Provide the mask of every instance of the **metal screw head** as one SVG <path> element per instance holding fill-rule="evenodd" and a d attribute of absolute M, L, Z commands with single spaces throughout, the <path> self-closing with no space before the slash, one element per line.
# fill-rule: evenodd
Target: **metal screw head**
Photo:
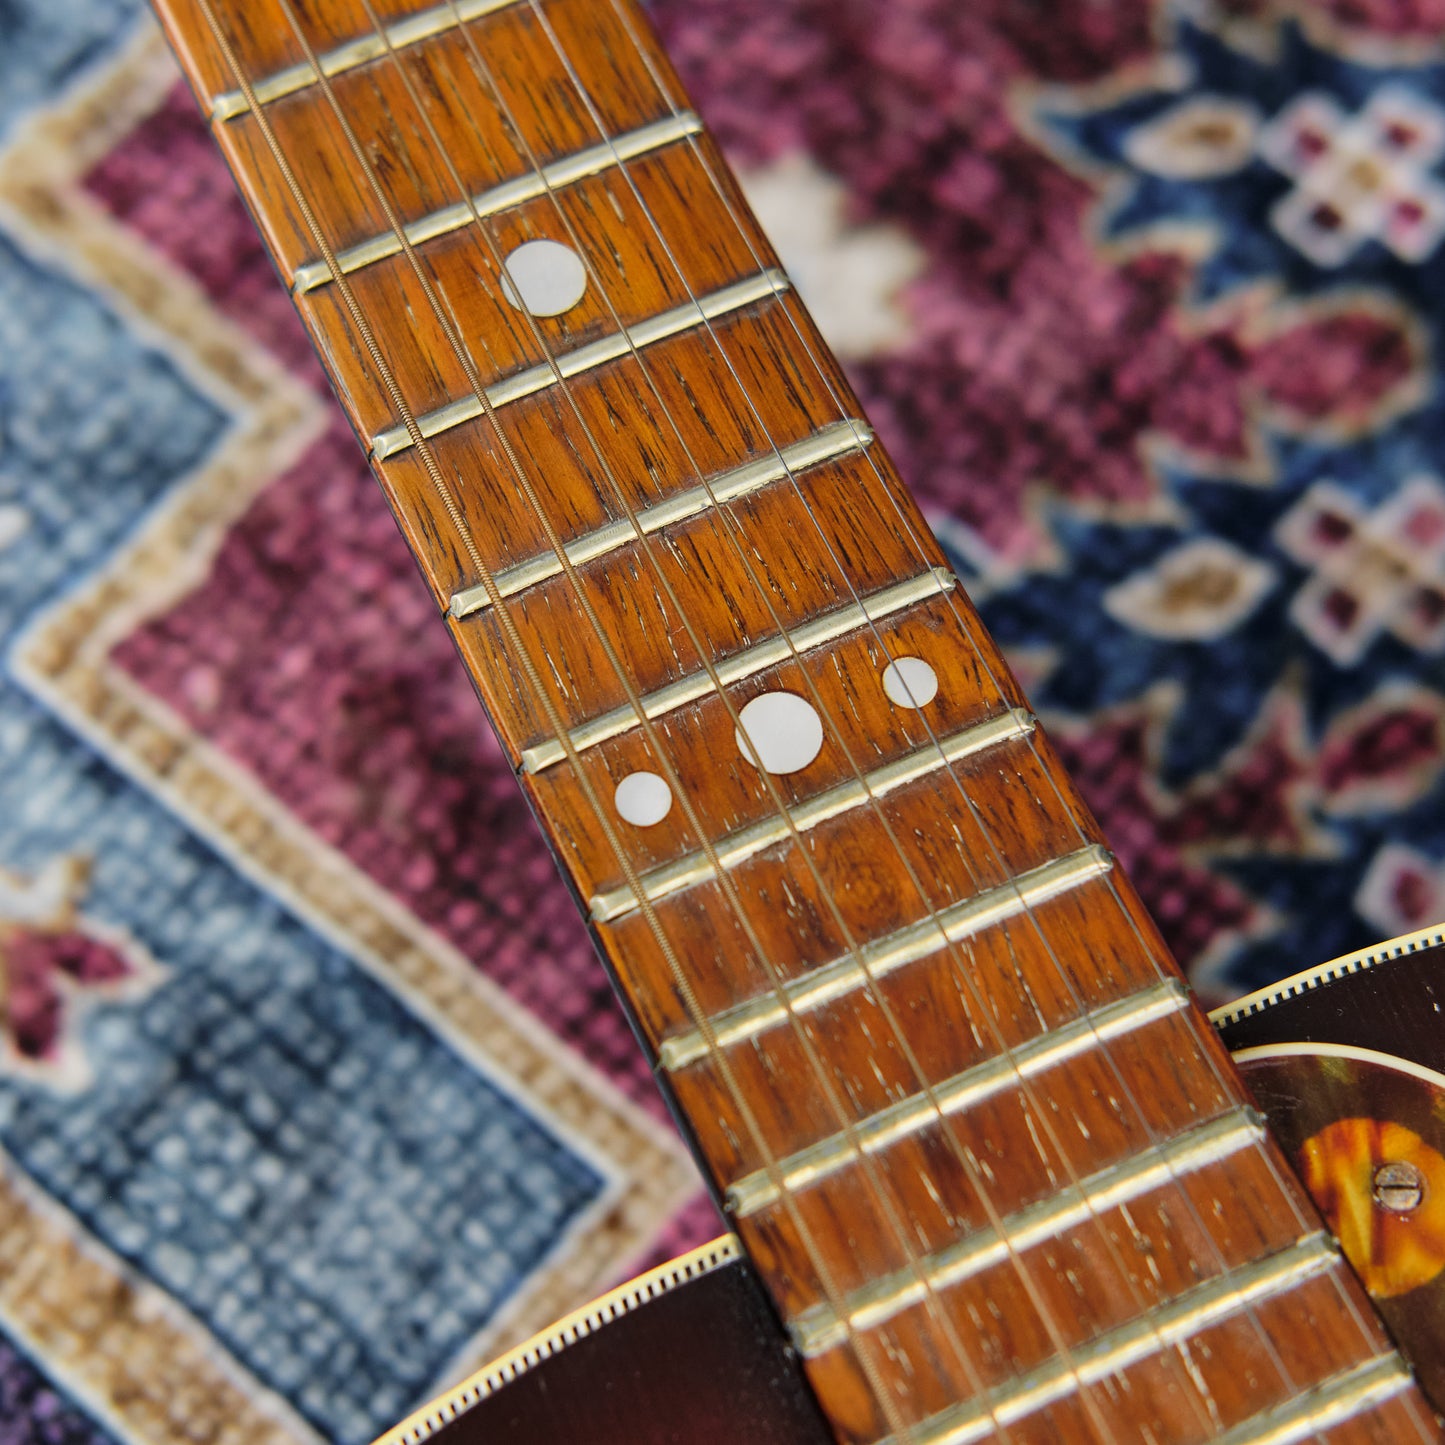
<path fill-rule="evenodd" d="M 1424 1192 L 1424 1178 L 1416 1165 L 1401 1161 L 1391 1161 L 1378 1166 L 1373 1177 L 1373 1196 L 1379 1207 L 1395 1214 L 1407 1214 L 1418 1208 L 1422 1201 Z"/>

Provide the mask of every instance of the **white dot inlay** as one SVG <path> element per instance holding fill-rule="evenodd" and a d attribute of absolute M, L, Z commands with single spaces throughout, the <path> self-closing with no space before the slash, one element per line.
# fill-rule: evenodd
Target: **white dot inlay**
<path fill-rule="evenodd" d="M 581 258 L 568 246 L 549 240 L 538 240 L 524 243 L 507 257 L 504 264 L 503 290 L 510 305 L 528 310 L 534 316 L 546 317 L 559 315 L 574 307 L 582 298 L 587 288 L 587 273 Z"/>
<path fill-rule="evenodd" d="M 740 711 L 736 738 L 739 749 L 748 761 L 773 774 L 789 774 L 805 769 L 818 755 L 823 745 L 823 726 L 817 711 L 806 700 L 792 693 L 776 692 L 762 695 L 749 703 Z"/>
<path fill-rule="evenodd" d="M 889 664 L 884 670 L 882 676 L 883 687 L 890 700 L 897 705 L 905 708 L 920 709 L 932 702 L 938 694 L 939 686 L 936 671 L 924 660 L 914 657 L 902 657 Z"/>
<path fill-rule="evenodd" d="M 616 787 L 614 798 L 618 812 L 624 820 L 639 827 L 650 827 L 662 821 L 672 807 L 672 791 L 663 777 L 651 772 L 637 772 L 625 777 Z"/>

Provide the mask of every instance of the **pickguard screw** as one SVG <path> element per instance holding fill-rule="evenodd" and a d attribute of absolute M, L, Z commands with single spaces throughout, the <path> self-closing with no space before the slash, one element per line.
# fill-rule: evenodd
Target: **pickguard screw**
<path fill-rule="evenodd" d="M 1373 1177 L 1373 1196 L 1378 1206 L 1395 1214 L 1407 1214 L 1418 1208 L 1423 1199 L 1424 1187 L 1423 1175 L 1415 1165 L 1401 1161 L 1391 1161 L 1378 1166 Z"/>

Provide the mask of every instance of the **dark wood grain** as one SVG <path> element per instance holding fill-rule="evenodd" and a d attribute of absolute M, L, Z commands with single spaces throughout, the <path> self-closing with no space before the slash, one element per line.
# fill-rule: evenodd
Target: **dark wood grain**
<path fill-rule="evenodd" d="M 875 593 L 947 567 L 915 506 L 877 443 L 646 536 L 638 514 L 863 414 L 797 298 L 760 289 L 755 300 L 560 381 L 549 371 L 528 397 L 481 404 L 488 389 L 768 273 L 776 261 L 707 140 L 677 142 L 485 216 L 301 293 L 299 310 L 363 441 L 441 609 L 468 588 L 487 603 L 448 625 L 578 896 L 647 1042 L 664 1060 L 700 1030 L 703 1055 L 664 1072 L 719 1197 L 759 1172 L 776 1186 L 805 1150 L 842 1149 L 842 1164 L 739 1213 L 737 1225 L 776 1307 L 809 1351 L 809 1377 L 840 1441 L 960 1439 L 968 1409 L 998 1412 L 1000 1440 L 1203 1440 L 1310 1409 L 1311 1391 L 1390 1349 L 1349 1272 L 1332 1256 L 1244 1299 L 1235 1293 L 1310 1244 L 1319 1223 L 1274 1147 L 1248 1122 L 1247 1096 L 1202 1014 L 1173 1005 L 1102 1042 L 1081 1021 L 1092 1010 L 1132 1006 L 1178 974 L 1042 735 L 1024 719 L 1014 735 L 945 768 L 936 745 L 1022 708 L 1017 686 L 957 588 L 720 685 L 715 669 Z M 163 0 L 159 7 L 204 105 L 302 62 L 338 73 L 215 125 L 284 277 L 676 112 L 686 101 L 635 6 L 622 0 L 523 0 L 347 69 L 322 64 L 323 54 L 432 7 L 347 0 Z M 733 738 L 741 707 L 776 690 L 808 700 L 825 724 L 822 754 L 799 773 L 772 777 L 745 760 Z M 544 236 L 571 246 L 590 273 L 584 301 L 559 317 L 531 318 L 503 294 L 502 263 L 517 245 Z M 494 576 L 620 522 L 637 529 L 616 551 L 504 598 Z M 1412 1387 L 1318 1435 L 1379 1442 L 1442 1437 Z M 717 1045 L 718 1018 L 852 968 L 856 984 Z M 575 729 L 691 676 L 699 695 L 590 747 L 571 740 Z M 677 800 L 665 824 L 641 831 L 615 813 L 616 782 L 639 769 L 663 775 Z M 879 675 L 892 656 L 925 657 L 943 682 L 938 700 L 917 711 L 890 702 Z M 967 1108 L 942 1112 L 939 1092 L 1003 1060 L 1004 1075 Z M 1056 1032 L 1086 1043 L 1024 1075 L 1009 1050 L 1041 1052 Z M 865 1148 L 860 1140 L 886 1110 L 915 1107 L 921 1122 Z M 821 797 L 866 779 L 856 800 L 814 826 L 802 821 Z M 687 887 L 653 890 L 656 869 L 702 858 Z M 1018 907 L 1019 890 L 1068 876 L 1061 895 Z M 439 430 L 429 413 L 470 402 L 471 417 Z M 746 830 L 777 824 L 777 837 L 748 853 Z M 1239 1125 L 1218 1157 L 1197 1142 Z M 878 770 L 907 762 L 916 776 L 879 783 Z M 1150 1335 L 1154 1320 L 1182 1319 L 1179 1337 Z M 556 743 L 561 756 L 535 766 L 528 751 Z"/>

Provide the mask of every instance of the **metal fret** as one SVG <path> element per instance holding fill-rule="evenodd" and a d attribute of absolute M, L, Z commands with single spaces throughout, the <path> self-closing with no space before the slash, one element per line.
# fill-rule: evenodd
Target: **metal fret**
<path fill-rule="evenodd" d="M 785 273 L 771 268 L 761 274 L 655 316 L 629 329 L 522 371 L 485 389 L 487 402 L 497 409 L 615 360 L 763 300 L 781 296 L 791 288 Z M 483 402 L 473 394 L 415 418 L 422 437 L 430 438 L 484 415 Z M 372 455 L 380 461 L 412 447 L 411 431 L 403 424 L 379 433 L 372 441 Z"/>
<path fill-rule="evenodd" d="M 1239 1425 L 1221 1437 L 1216 1445 L 1296 1445 L 1379 1407 L 1411 1387 L 1414 1378 L 1398 1354 L 1382 1355 L 1353 1369 L 1339 1373 L 1297 1399 Z"/>
<path fill-rule="evenodd" d="M 775 454 L 717 475 L 706 485 L 690 488 L 635 513 L 636 527 L 630 519 L 612 523 L 575 540 L 564 548 L 569 563 L 576 568 L 636 541 L 639 530 L 644 537 L 708 511 L 714 506 L 734 502 L 812 467 L 867 449 L 874 442 L 874 432 L 862 421 L 849 419 L 824 428 L 813 436 L 786 446 Z M 493 579 L 501 597 L 509 597 L 563 573 L 563 565 L 554 553 L 546 553 L 497 573 Z M 489 591 L 479 584 L 452 595 L 449 613 L 459 620 L 490 607 Z"/>
<path fill-rule="evenodd" d="M 1170 1183 L 1174 1179 L 1223 1160 L 1262 1142 L 1267 1137 L 1261 1118 L 1251 1109 L 1241 1107 L 1123 1163 L 1101 1171 L 1047 1199 L 1006 1219 L 998 1230 L 982 1229 L 917 1263 L 853 1293 L 840 1316 L 830 1305 L 817 1305 L 789 1323 L 795 1346 L 806 1356 L 817 1356 L 845 1342 L 852 1331 L 875 1329 L 903 1311 L 963 1282 L 1111 1209 L 1128 1204 Z"/>
<path fill-rule="evenodd" d="M 386 56 L 391 50 L 400 50 L 516 4 L 521 0 L 454 0 L 402 19 L 380 31 L 366 36 L 318 56 L 321 72 L 329 79 Z M 258 101 L 265 104 L 304 90 L 318 81 L 317 71 L 309 62 L 302 62 L 256 82 L 252 87 Z M 211 104 L 212 121 L 230 121 L 247 113 L 249 108 L 244 91 L 230 90 L 215 97 Z"/>
<path fill-rule="evenodd" d="M 541 169 L 479 193 L 470 200 L 443 208 L 403 227 L 407 243 L 414 247 L 467 227 L 477 219 L 494 215 L 701 132 L 704 126 L 698 116 L 686 111 L 554 162 Z M 405 248 L 395 232 L 387 232 L 338 253 L 337 258 L 342 274 L 350 274 L 401 253 Z M 304 294 L 328 284 L 334 279 L 330 266 L 323 260 L 299 266 L 292 280 L 293 294 Z"/>
<path fill-rule="evenodd" d="M 813 619 L 785 635 L 768 639 L 715 663 L 712 674 L 701 670 L 641 698 L 642 713 L 653 720 L 713 692 L 717 685 L 731 686 L 803 653 L 835 641 L 871 623 L 877 623 L 925 600 L 948 594 L 958 583 L 947 569 L 937 568 Z M 628 703 L 584 723 L 569 735 L 573 749 L 580 752 L 641 725 L 638 713 Z M 521 770 L 534 775 L 564 760 L 568 754 L 561 741 L 550 739 L 522 751 Z"/>
<path fill-rule="evenodd" d="M 849 780 L 790 809 L 734 833 L 708 853 L 700 850 L 645 874 L 640 879 L 646 899 L 654 902 L 713 876 L 716 861 L 729 870 L 754 855 L 791 837 L 794 832 L 802 833 L 972 755 L 1031 734 L 1036 724 L 1032 714 L 1013 708 L 1005 714 L 932 743 L 859 778 Z M 594 895 L 590 904 L 592 920 L 604 924 L 635 910 L 641 903 L 631 887 L 625 885 Z"/>
<path fill-rule="evenodd" d="M 1116 1376 L 1133 1365 L 1182 1344 L 1257 1303 L 1303 1285 L 1340 1263 L 1333 1240 L 1323 1232 L 1304 1237 L 1293 1245 L 1265 1259 L 1195 1287 L 1176 1300 L 1081 1347 L 1070 1360 L 1056 1359 L 1010 1384 L 989 1392 L 979 1400 L 953 1407 L 910 1431 L 911 1445 L 975 1445 L 1064 1398 Z M 880 1445 L 900 1445 L 892 1436 Z"/>
<path fill-rule="evenodd" d="M 773 1173 L 759 1169 L 726 1189 L 730 1214 L 743 1219 L 777 1203 L 784 1194 L 811 1188 L 864 1154 L 877 1154 L 925 1128 L 939 1118 L 968 1111 L 1021 1080 L 1031 1079 L 1091 1050 L 1186 1009 L 1191 995 L 1182 980 L 1168 979 L 1129 998 L 1090 1012 L 1013 1050 L 972 1067 L 925 1093 L 912 1095 L 857 1124 L 850 1135 L 839 1133 L 779 1161 Z"/>
<path fill-rule="evenodd" d="M 818 1009 L 909 964 L 1006 921 L 1111 871 L 1113 856 L 1102 847 L 1092 845 L 944 909 L 925 922 L 913 925 L 785 984 L 778 993 L 767 994 L 726 1011 L 712 1020 L 710 1037 L 695 1029 L 662 1042 L 659 1062 L 671 1073 L 709 1057 L 714 1048 L 728 1048 L 787 1022 L 793 1015 Z"/>

